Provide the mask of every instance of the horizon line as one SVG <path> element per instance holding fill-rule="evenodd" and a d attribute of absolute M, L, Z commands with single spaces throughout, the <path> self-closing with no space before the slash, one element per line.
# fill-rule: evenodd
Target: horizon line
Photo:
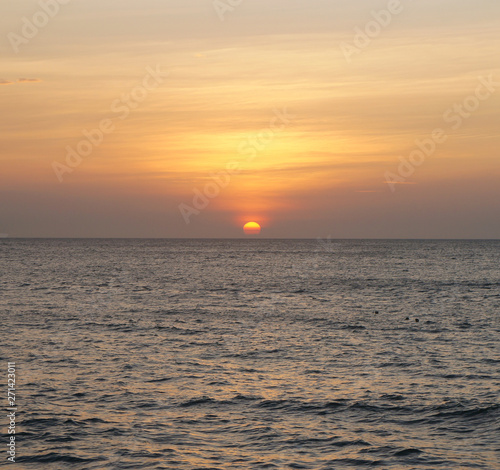
<path fill-rule="evenodd" d="M 349 241 L 353 240 L 360 241 L 500 241 L 500 238 L 388 238 L 340 237 L 336 238 L 328 237 L 305 237 L 289 238 L 279 237 L 267 238 L 255 236 L 237 237 L 47 237 L 33 236 L 29 237 L 19 236 L 3 236 L 0 240 L 259 240 L 263 241 L 278 240 L 316 240 L 320 239 L 325 240 Z"/>

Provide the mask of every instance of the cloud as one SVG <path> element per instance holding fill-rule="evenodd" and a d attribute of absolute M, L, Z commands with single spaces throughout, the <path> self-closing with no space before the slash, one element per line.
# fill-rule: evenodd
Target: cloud
<path fill-rule="evenodd" d="M 0 79 L 0 85 L 9 85 L 17 83 L 32 83 L 41 82 L 41 80 L 37 78 L 20 78 L 15 81 L 12 81 L 4 79 Z"/>
<path fill-rule="evenodd" d="M 20 78 L 16 81 L 19 83 L 24 83 L 37 82 L 41 82 L 41 80 L 37 78 Z"/>

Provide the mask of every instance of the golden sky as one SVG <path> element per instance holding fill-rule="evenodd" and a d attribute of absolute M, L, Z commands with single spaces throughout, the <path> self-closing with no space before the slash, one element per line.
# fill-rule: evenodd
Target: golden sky
<path fill-rule="evenodd" d="M 500 232 L 499 202 L 500 4 L 497 0 L 244 0 L 234 7 L 226 0 L 15 0 L 0 5 L 1 56 L 0 63 L 0 233 L 24 237 L 240 237 L 243 224 L 253 219 L 263 226 L 261 237 L 448 238 L 499 238 Z"/>

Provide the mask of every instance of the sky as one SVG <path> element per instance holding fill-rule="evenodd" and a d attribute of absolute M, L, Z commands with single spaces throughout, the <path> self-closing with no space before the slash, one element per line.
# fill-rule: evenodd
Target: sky
<path fill-rule="evenodd" d="M 252 220 L 262 225 L 262 238 L 500 238 L 500 2 L 493 0 L 3 0 L 0 11 L 0 237 L 145 237 L 178 238 L 245 237 L 242 226 Z"/>

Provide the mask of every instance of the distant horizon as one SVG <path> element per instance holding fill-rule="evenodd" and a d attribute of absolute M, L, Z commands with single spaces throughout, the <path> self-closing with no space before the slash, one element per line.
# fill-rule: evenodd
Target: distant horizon
<path fill-rule="evenodd" d="M 0 240 L 89 240 L 233 240 L 258 241 L 281 240 L 293 240 L 316 241 L 320 240 L 337 241 L 500 241 L 500 238 L 341 238 L 320 237 L 310 238 L 263 237 L 249 236 L 244 237 L 156 237 L 0 237 Z"/>

